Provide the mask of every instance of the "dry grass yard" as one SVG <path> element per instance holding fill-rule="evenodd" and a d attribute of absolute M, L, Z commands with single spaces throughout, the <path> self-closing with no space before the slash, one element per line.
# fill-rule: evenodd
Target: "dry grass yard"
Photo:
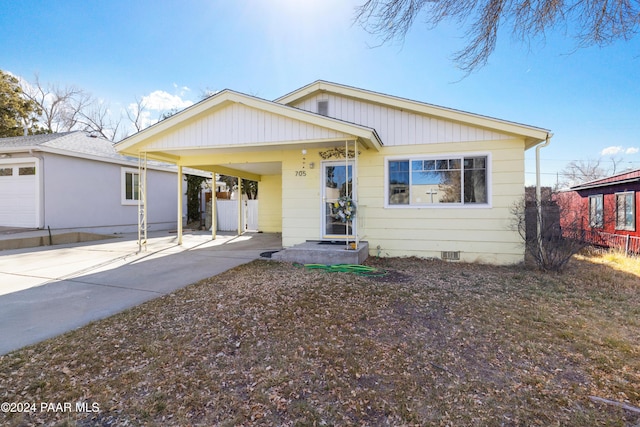
<path fill-rule="evenodd" d="M 366 277 L 345 273 L 326 273 L 268 261 L 256 261 L 110 318 L 28 348 L 0 357 L 0 402 L 38 404 L 33 413 L 0 412 L 0 424 L 13 426 L 32 425 L 107 426 L 138 425 L 267 426 L 384 426 L 439 425 L 466 426 L 640 426 L 640 261 L 608 255 L 577 256 L 562 275 L 543 273 L 521 267 L 500 267 L 410 259 L 369 259 L 368 264 L 388 271 L 384 277 Z M 72 411 L 59 410 L 41 411 L 40 403 L 73 404 Z M 76 402 L 97 412 L 76 412 Z"/>

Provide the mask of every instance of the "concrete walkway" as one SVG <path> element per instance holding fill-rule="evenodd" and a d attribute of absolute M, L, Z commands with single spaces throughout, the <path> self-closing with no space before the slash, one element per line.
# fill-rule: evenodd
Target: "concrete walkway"
<path fill-rule="evenodd" d="M 147 251 L 138 253 L 137 235 L 128 235 L 96 242 L 0 251 L 0 355 L 63 333 L 168 293 L 205 278 L 213 276 L 257 258 L 261 252 L 281 249 L 281 237 L 276 234 L 248 233 L 241 236 L 219 235 L 216 240 L 211 240 L 211 233 L 184 234 L 182 246 L 177 245 L 175 234 L 159 232 L 149 234 Z"/>

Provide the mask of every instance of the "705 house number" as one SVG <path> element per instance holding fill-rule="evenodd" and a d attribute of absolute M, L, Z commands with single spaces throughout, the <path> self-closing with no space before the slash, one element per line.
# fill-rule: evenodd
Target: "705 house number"
<path fill-rule="evenodd" d="M 306 171 L 304 170 L 296 170 L 295 172 L 295 176 L 298 177 L 306 177 Z"/>

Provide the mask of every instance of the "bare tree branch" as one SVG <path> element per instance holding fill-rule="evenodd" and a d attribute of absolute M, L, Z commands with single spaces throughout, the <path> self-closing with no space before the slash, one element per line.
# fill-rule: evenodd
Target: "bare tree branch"
<path fill-rule="evenodd" d="M 92 104 L 81 111 L 78 118 L 78 127 L 87 132 L 98 134 L 104 138 L 113 141 L 117 141 L 126 136 L 126 130 L 121 130 L 122 120 L 122 114 L 115 120 L 109 105 L 109 104 L 95 100 Z"/>
<path fill-rule="evenodd" d="M 145 127 L 143 122 L 144 114 L 147 111 L 145 103 L 143 99 L 138 99 L 136 96 L 135 100 L 135 104 L 132 104 L 126 109 L 126 113 L 129 120 L 135 128 L 137 132 L 141 131 Z"/>
<path fill-rule="evenodd" d="M 36 75 L 34 84 L 23 84 L 23 90 L 28 99 L 36 103 L 40 109 L 40 113 L 37 119 L 47 132 L 63 132 L 72 130 L 76 127 L 79 113 L 92 102 L 91 96 L 81 89 L 74 86 L 66 87 L 51 85 L 44 86 L 40 81 L 38 75 Z"/>
<path fill-rule="evenodd" d="M 488 59 L 495 49 L 499 30 L 503 25 L 517 39 L 527 43 L 531 38 L 544 37 L 546 32 L 561 24 L 575 29 L 573 35 L 578 41 L 578 47 L 603 46 L 619 39 L 628 40 L 635 36 L 640 28 L 640 3 L 636 0 L 575 0 L 568 2 L 560 0 L 369 0 L 356 8 L 355 19 L 365 30 L 378 36 L 383 43 L 404 39 L 419 15 L 431 29 L 444 21 L 456 21 L 467 28 L 466 33 L 468 44 L 453 55 L 453 59 L 461 69 L 469 73 L 485 65 Z"/>

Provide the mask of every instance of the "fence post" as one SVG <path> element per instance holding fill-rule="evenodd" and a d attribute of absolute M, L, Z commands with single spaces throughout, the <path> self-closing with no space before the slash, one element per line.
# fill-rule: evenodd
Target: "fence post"
<path fill-rule="evenodd" d="M 628 256 L 629 250 L 630 239 L 630 235 L 628 234 L 626 235 L 625 248 L 625 256 Z"/>

